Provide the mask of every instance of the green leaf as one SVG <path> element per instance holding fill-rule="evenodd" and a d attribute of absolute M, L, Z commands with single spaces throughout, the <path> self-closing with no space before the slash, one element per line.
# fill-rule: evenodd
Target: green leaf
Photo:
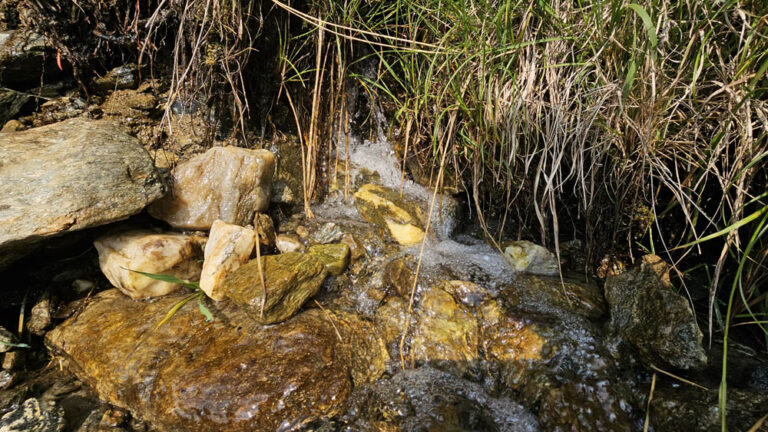
<path fill-rule="evenodd" d="M 123 267 L 126 270 L 143 275 L 149 278 L 165 282 L 180 284 L 186 287 L 195 289 L 199 289 L 199 283 L 181 279 L 177 277 L 172 275 L 162 274 L 156 274 L 139 271 L 130 269 Z"/>
<path fill-rule="evenodd" d="M 746 217 L 738 221 L 719 231 L 701 238 L 692 242 L 676 247 L 670 250 L 677 250 L 685 248 L 708 241 L 721 236 L 741 227 L 753 221 L 768 211 L 768 206 L 765 206 Z"/>
<path fill-rule="evenodd" d="M 0 341 L 0 345 L 2 345 L 19 348 L 31 348 L 31 346 L 27 344 L 23 343 L 13 343 L 4 341 Z"/>
<path fill-rule="evenodd" d="M 626 6 L 636 12 L 643 22 L 646 31 L 649 39 L 651 43 L 651 48 L 655 50 L 658 44 L 658 41 L 656 33 L 656 29 L 650 16 L 640 4 L 632 3 Z"/>
<path fill-rule="evenodd" d="M 199 294 L 195 293 L 190 295 L 186 297 L 171 308 L 163 319 L 155 326 L 155 330 L 156 330 L 169 320 L 177 311 L 196 296 Z"/>
<path fill-rule="evenodd" d="M 198 293 L 198 307 L 201 313 L 205 316 L 205 320 L 206 322 L 210 322 L 214 319 L 213 315 L 209 309 L 205 306 L 203 302 L 203 298 L 205 294 L 203 292 L 199 292 L 201 293 Z"/>

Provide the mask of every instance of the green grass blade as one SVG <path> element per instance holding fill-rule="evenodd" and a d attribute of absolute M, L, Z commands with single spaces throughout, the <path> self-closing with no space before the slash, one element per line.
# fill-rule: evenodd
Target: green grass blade
<path fill-rule="evenodd" d="M 199 283 L 181 279 L 175 276 L 166 274 L 156 274 L 138 271 L 131 269 L 123 268 L 132 272 L 140 274 L 155 280 L 172 283 L 180 284 L 186 287 L 195 289 L 199 289 Z"/>
<path fill-rule="evenodd" d="M 176 314 L 175 313 L 179 310 L 187 303 L 198 295 L 197 293 L 188 296 L 174 305 L 168 312 L 164 318 L 155 326 L 155 331 L 160 327 Z"/>
<path fill-rule="evenodd" d="M 206 322 L 212 322 L 214 319 L 213 315 L 209 309 L 205 306 L 203 302 L 203 298 L 205 295 L 202 291 L 198 293 L 198 297 L 197 301 L 199 310 L 204 317 Z"/>

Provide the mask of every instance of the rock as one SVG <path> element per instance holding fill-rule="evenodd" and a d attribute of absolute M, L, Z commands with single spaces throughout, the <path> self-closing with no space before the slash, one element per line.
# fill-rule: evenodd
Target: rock
<path fill-rule="evenodd" d="M 456 302 L 451 295 L 436 286 L 424 293 L 419 306 L 418 324 L 411 341 L 411 354 L 415 360 L 423 364 L 427 363 L 440 369 L 455 370 L 465 372 L 476 366 L 478 355 L 479 332 L 477 320 L 465 306 Z"/>
<path fill-rule="evenodd" d="M 34 127 L 38 127 L 80 116 L 84 111 L 86 107 L 86 103 L 84 99 L 75 96 L 71 97 L 67 96 L 63 96 L 49 100 L 40 106 L 40 112 L 35 114 L 34 118 L 32 123 Z"/>
<path fill-rule="evenodd" d="M 653 430 L 660 432 L 676 432 L 680 431 L 705 432 L 721 430 L 721 424 L 717 389 L 711 390 L 705 390 L 690 386 L 675 386 L 664 384 L 662 380 L 657 380 L 657 386 L 650 404 L 650 424 Z M 727 431 L 765 431 L 765 424 L 757 429 L 751 429 L 766 413 L 768 405 L 768 395 L 764 392 L 758 392 L 732 388 L 729 387 L 726 399 Z"/>
<path fill-rule="evenodd" d="M 176 166 L 173 171 L 172 191 L 162 199 L 150 206 L 149 211 L 152 216 L 165 221 L 177 228 L 201 230 L 208 230 L 216 219 L 229 223 L 244 226 L 252 222 L 255 212 L 262 212 L 267 209 L 269 202 L 269 195 L 275 163 L 275 155 L 266 150 L 251 150 L 233 147 L 215 147 L 206 152 Z"/>
<path fill-rule="evenodd" d="M 0 218 L 0 268 L 20 257 L 37 243 L 45 238 L 120 220 L 137 213 L 164 193 L 164 187 L 146 151 L 124 129 L 109 121 L 94 121 L 80 118 L 29 130 L 11 133 L 0 133 Z"/>
<path fill-rule="evenodd" d="M 521 274 L 511 282 L 507 293 L 509 300 L 516 299 L 514 303 L 518 306 L 548 310 L 554 312 L 556 308 L 563 310 L 595 320 L 600 318 L 607 313 L 607 306 L 600 287 L 592 281 L 568 277 L 560 278 Z"/>
<path fill-rule="evenodd" d="M 13 386 L 18 381 L 20 377 L 20 373 L 18 372 L 6 370 L 0 370 L 0 390 L 4 390 L 9 388 Z"/>
<path fill-rule="evenodd" d="M 502 396 L 493 396 L 481 385 L 424 365 L 420 368 L 401 371 L 388 379 L 382 379 L 372 386 L 356 390 L 351 399 L 351 407 L 343 418 L 346 427 L 338 430 L 371 431 L 447 431 L 452 432 L 471 431 L 522 432 L 540 431 L 536 418 L 518 403 Z"/>
<path fill-rule="evenodd" d="M 297 204 L 295 199 L 294 195 L 291 189 L 283 180 L 277 180 L 273 182 L 270 198 L 270 203 L 274 204 L 291 205 Z"/>
<path fill-rule="evenodd" d="M 7 133 L 20 131 L 26 129 L 23 123 L 17 120 L 8 120 L 3 126 L 0 130 L 1 133 Z"/>
<path fill-rule="evenodd" d="M 217 301 L 224 300 L 225 294 L 220 284 L 225 278 L 249 260 L 257 240 L 257 233 L 253 230 L 217 220 L 213 223 L 204 253 L 204 261 L 200 278 L 200 288 L 211 298 Z"/>
<path fill-rule="evenodd" d="M 0 124 L 6 124 L 20 113 L 25 106 L 33 99 L 26 94 L 10 89 L 0 89 Z M 15 125 L 10 125 L 7 129 L 3 127 L 2 132 L 12 132 Z"/>
<path fill-rule="evenodd" d="M 609 276 L 605 284 L 605 296 L 609 304 L 611 320 L 608 327 L 636 347 L 643 361 L 649 364 L 669 366 L 680 369 L 700 369 L 706 365 L 706 357 L 702 344 L 702 334 L 697 325 L 695 317 L 686 298 L 674 291 L 669 279 L 669 268 L 660 257 L 653 255 L 642 256 L 640 265 L 617 276 Z"/>
<path fill-rule="evenodd" d="M 3 327 L 0 327 L 0 353 L 7 352 L 14 348 L 8 344 L 13 344 L 17 343 L 17 336 Z"/>
<path fill-rule="evenodd" d="M 446 281 L 442 284 L 441 288 L 452 296 L 457 300 L 462 302 L 465 305 L 471 307 L 479 306 L 488 296 L 488 292 L 482 287 L 472 282 L 457 280 L 452 280 L 450 281 Z"/>
<path fill-rule="evenodd" d="M 40 336 L 44 334 L 46 330 L 50 325 L 52 321 L 51 310 L 51 301 L 50 294 L 45 293 L 32 308 L 29 319 L 26 324 L 27 329 L 33 334 Z"/>
<path fill-rule="evenodd" d="M 134 64 L 126 64 L 112 69 L 105 75 L 94 80 L 94 85 L 98 90 L 103 92 L 115 90 L 121 90 L 135 88 L 138 84 L 138 67 Z"/>
<path fill-rule="evenodd" d="M 303 252 L 305 248 L 304 244 L 295 236 L 288 234 L 280 234 L 276 236 L 275 244 L 278 250 L 282 253 L 299 252 Z"/>
<path fill-rule="evenodd" d="M 350 255 L 350 249 L 346 244 L 340 243 L 333 244 L 323 244 L 311 246 L 309 249 L 309 254 L 313 255 L 321 260 L 327 269 L 329 274 L 337 276 L 344 272 L 349 263 Z"/>
<path fill-rule="evenodd" d="M 355 204 L 360 215 L 367 221 L 376 225 L 380 228 L 386 229 L 397 242 L 403 245 L 411 245 L 419 243 L 423 240 L 425 233 L 423 228 L 425 216 L 420 207 L 414 203 L 404 198 L 395 190 L 371 184 L 365 184 L 354 194 Z"/>
<path fill-rule="evenodd" d="M 221 288 L 227 297 L 243 308 L 250 317 L 261 324 L 270 324 L 284 321 L 294 315 L 308 299 L 316 294 L 327 274 L 325 264 L 313 255 L 292 252 L 262 257 L 261 266 L 266 286 L 266 298 L 264 302 L 263 317 L 261 315 L 261 308 L 264 294 L 259 271 L 258 260 L 254 260 L 241 267 L 224 280 Z"/>
<path fill-rule="evenodd" d="M 0 420 L 0 432 L 59 432 L 63 430 L 65 425 L 63 410 L 55 405 L 51 402 L 42 402 L 37 399 L 32 398 L 26 400 L 21 406 L 6 414 Z"/>
<path fill-rule="evenodd" d="M 46 46 L 45 38 L 38 34 L 22 31 L 11 30 L 11 31 L 0 32 L 0 86 L 18 89 L 26 89 L 41 85 L 41 79 L 46 81 L 64 74 L 57 68 L 55 52 Z"/>
<path fill-rule="evenodd" d="M 519 389 L 529 380 L 536 368 L 547 361 L 552 355 L 552 351 L 546 348 L 546 336 L 541 335 L 537 327 L 526 320 L 511 314 L 506 313 L 497 301 L 493 300 L 484 304 L 481 309 L 482 321 L 483 347 L 487 361 L 501 365 L 501 373 L 505 385 L 513 389 Z"/>
<path fill-rule="evenodd" d="M 408 306 L 407 301 L 399 297 L 389 297 L 383 305 L 376 310 L 375 320 L 383 338 L 387 345 L 395 344 L 400 338 L 407 319 L 407 312 Z"/>
<path fill-rule="evenodd" d="M 270 249 L 275 247 L 276 235 L 274 223 L 268 215 L 263 213 L 256 213 L 254 217 L 253 224 L 254 228 L 258 235 L 258 239 L 261 246 Z"/>
<path fill-rule="evenodd" d="M 98 424 L 102 427 L 113 428 L 118 427 L 126 422 L 128 414 L 125 410 L 119 409 L 110 408 L 110 409 L 105 410 Z"/>
<path fill-rule="evenodd" d="M 180 284 L 156 280 L 136 272 L 142 272 L 156 274 L 168 274 L 184 280 L 199 280 L 202 264 L 198 261 L 202 257 L 201 238 L 174 233 L 164 233 L 160 234 L 145 230 L 133 230 L 117 234 L 108 234 L 97 239 L 94 243 L 99 255 L 99 264 L 102 271 L 113 286 L 132 298 L 137 299 L 166 295 L 180 288 Z"/>
<path fill-rule="evenodd" d="M 109 95 L 101 107 L 105 115 L 109 115 L 125 117 L 137 117 L 145 115 L 144 112 L 148 112 L 154 110 L 157 106 L 158 102 L 156 97 L 151 93 L 143 92 L 135 90 L 117 90 Z"/>
<path fill-rule="evenodd" d="M 344 233 L 338 225 L 332 222 L 324 224 L 316 231 L 312 234 L 312 240 L 317 243 L 322 244 L 334 243 L 339 241 L 343 237 Z"/>
<path fill-rule="evenodd" d="M 352 262 L 356 262 L 366 256 L 366 252 L 365 248 L 355 237 L 355 236 L 349 233 L 345 233 L 340 241 L 348 246 L 350 250 L 350 258 Z"/>
<path fill-rule="evenodd" d="M 504 246 L 504 255 L 508 262 L 516 271 L 540 275 L 555 275 L 559 274 L 559 268 L 556 256 L 545 248 L 528 241 L 523 240 L 521 241 L 513 241 Z"/>
<path fill-rule="evenodd" d="M 353 384 L 352 377 L 360 380 L 359 384 L 376 379 L 382 370 L 377 366 L 373 370 L 357 369 L 348 362 L 359 355 L 358 351 L 344 342 L 351 339 L 349 332 L 360 324 L 343 316 L 330 317 L 319 309 L 308 310 L 278 325 L 263 326 L 250 319 L 243 310 L 230 302 L 221 302 L 211 306 L 217 319 L 207 323 L 194 305 L 183 306 L 165 325 L 155 329 L 156 324 L 186 295 L 174 294 L 144 302 L 132 301 L 115 290 L 109 290 L 95 295 L 87 307 L 76 317 L 68 320 L 46 335 L 46 344 L 84 381 L 92 386 L 103 400 L 147 421 L 159 432 L 190 430 L 201 432 L 216 431 L 257 431 L 296 430 L 309 423 L 337 415 L 342 411 Z M 358 361 L 361 365 L 381 365 L 383 360 L 369 359 L 377 350 L 367 348 Z"/>
<path fill-rule="evenodd" d="M 414 282 L 414 274 L 415 264 L 412 256 L 409 255 L 397 258 L 390 261 L 384 266 L 384 281 L 387 286 L 394 289 L 396 293 L 402 297 L 409 298 Z"/>
<path fill-rule="evenodd" d="M 2 364 L 2 367 L 4 370 L 15 371 L 23 369 L 25 362 L 25 356 L 23 351 L 19 350 L 16 350 L 5 353 Z"/>

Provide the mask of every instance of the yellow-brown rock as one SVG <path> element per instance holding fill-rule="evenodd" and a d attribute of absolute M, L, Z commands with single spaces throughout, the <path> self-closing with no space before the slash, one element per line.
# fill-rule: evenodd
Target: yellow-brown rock
<path fill-rule="evenodd" d="M 112 285 L 133 299 L 141 299 L 169 294 L 179 288 L 180 284 L 156 280 L 135 272 L 137 271 L 155 274 L 168 274 L 184 280 L 196 280 L 200 277 L 201 267 L 199 260 L 202 256 L 201 238 L 174 233 L 157 233 L 145 230 L 133 230 L 121 233 L 105 235 L 97 239 L 94 243 L 99 255 L 100 268 Z"/>
<path fill-rule="evenodd" d="M 293 252 L 261 257 L 261 269 L 259 269 L 258 260 L 254 260 L 244 265 L 227 277 L 222 284 L 222 289 L 228 298 L 241 307 L 254 320 L 263 324 L 270 324 L 283 321 L 294 315 L 308 299 L 316 294 L 327 274 L 325 264 L 313 255 Z M 261 272 L 263 272 L 266 289 L 266 301 L 261 282 Z M 264 300 L 263 317 L 261 313 L 261 307 Z"/>
<path fill-rule="evenodd" d="M 229 275 L 249 260 L 258 237 L 254 230 L 217 220 L 212 225 L 209 237 L 204 250 L 204 261 L 200 278 L 200 288 L 211 298 L 217 301 L 223 300 L 225 296 L 221 286 L 222 281 Z"/>
<path fill-rule="evenodd" d="M 275 247 L 276 238 L 276 234 L 273 220 L 266 214 L 262 213 L 256 213 L 253 222 L 254 229 L 257 233 L 259 242 L 261 247 L 270 248 Z"/>
<path fill-rule="evenodd" d="M 350 256 L 350 249 L 345 243 L 333 243 L 331 244 L 326 244 L 314 245 L 309 248 L 309 254 L 313 255 L 321 260 L 324 264 L 330 275 L 340 275 L 348 267 Z"/>
<path fill-rule="evenodd" d="M 96 390 L 103 401 L 131 411 L 134 416 L 147 420 L 157 432 L 185 431 L 220 432 L 295 430 L 308 423 L 340 414 L 353 385 L 352 376 L 363 382 L 375 379 L 380 370 L 381 359 L 373 359 L 374 370 L 363 372 L 348 363 L 357 353 L 341 342 L 332 321 L 320 309 L 306 311 L 281 324 L 263 326 L 248 318 L 244 311 L 228 301 L 210 305 L 217 319 L 207 323 L 192 303 L 183 307 L 168 321 L 157 329 L 157 324 L 184 295 L 177 294 L 142 302 L 132 301 L 113 289 L 95 295 L 83 311 L 47 334 L 46 343 L 53 353 Z M 354 323 L 343 317 L 336 323 L 343 340 Z"/>
<path fill-rule="evenodd" d="M 172 190 L 164 197 L 149 207 L 149 214 L 165 221 L 177 228 L 199 230 L 208 230 L 216 219 L 229 223 L 245 226 L 252 222 L 255 212 L 265 211 L 269 204 L 269 196 L 275 163 L 274 154 L 266 150 L 252 150 L 234 147 L 215 147 L 176 166 L 172 173 Z"/>
<path fill-rule="evenodd" d="M 385 187 L 372 184 L 365 184 L 354 195 L 356 208 L 362 217 L 367 221 L 387 230 L 396 241 L 403 245 L 411 245 L 419 243 L 423 240 L 425 233 L 423 228 L 425 220 L 424 213 L 419 206 L 400 195 L 397 191 Z"/>
<path fill-rule="evenodd" d="M 479 330 L 477 320 L 465 306 L 455 301 L 451 295 L 438 287 L 434 287 L 423 294 L 419 307 L 418 325 L 411 341 L 411 353 L 414 359 L 419 362 L 433 364 L 451 369 L 456 368 L 461 371 L 468 369 L 478 360 Z"/>

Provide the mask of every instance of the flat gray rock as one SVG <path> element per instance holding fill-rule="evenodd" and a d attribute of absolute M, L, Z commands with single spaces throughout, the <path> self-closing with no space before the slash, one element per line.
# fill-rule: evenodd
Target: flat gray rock
<path fill-rule="evenodd" d="M 149 155 L 126 130 L 114 122 L 78 118 L 29 130 L 11 133 L 0 133 L 0 268 L 21 257 L 40 241 L 49 237 L 121 220 L 139 212 L 150 203 L 162 196 L 165 189 Z"/>

